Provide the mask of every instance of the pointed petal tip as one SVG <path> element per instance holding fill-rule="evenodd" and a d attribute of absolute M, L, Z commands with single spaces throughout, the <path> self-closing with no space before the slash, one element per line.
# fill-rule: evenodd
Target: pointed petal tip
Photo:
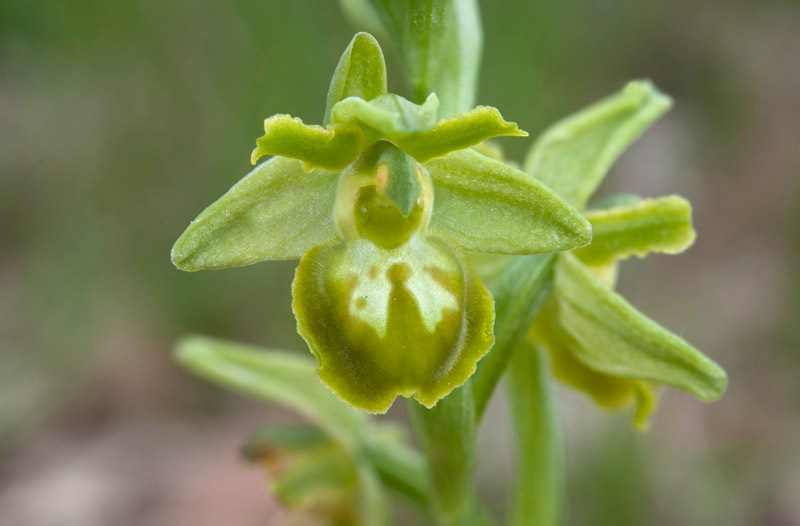
<path fill-rule="evenodd" d="M 701 392 L 690 393 L 703 402 L 710 403 L 717 401 L 723 396 L 727 389 L 729 381 L 727 373 L 718 365 L 710 359 L 711 365 L 708 380 L 709 386 Z"/>
<path fill-rule="evenodd" d="M 648 104 L 659 114 L 671 108 L 673 104 L 673 99 L 668 95 L 660 91 L 650 79 L 641 79 L 629 82 L 623 89 L 625 95 L 630 97 L 635 100 L 639 105 Z"/>

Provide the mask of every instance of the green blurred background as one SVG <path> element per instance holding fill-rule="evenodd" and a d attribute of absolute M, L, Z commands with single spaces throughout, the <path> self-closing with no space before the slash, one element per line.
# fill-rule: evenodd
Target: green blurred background
<path fill-rule="evenodd" d="M 276 347 L 303 350 L 289 306 L 294 263 L 267 263 L 235 270 L 186 274 L 171 267 L 168 250 L 189 221 L 249 170 L 249 155 L 266 116 L 281 112 L 320 122 L 330 74 L 353 32 L 331 0 L 0 0 L 0 524 L 41 526 L 283 524 L 289 519 L 264 491 L 260 472 L 238 460 L 238 448 L 249 429 L 264 422 L 292 420 L 292 415 L 249 402 L 189 377 L 169 360 L 170 345 L 183 333 L 194 332 Z M 690 340 L 729 370 L 732 386 L 721 402 L 706 406 L 681 393 L 667 392 L 651 432 L 639 436 L 629 428 L 627 416 L 601 413 L 572 391 L 558 393 L 568 446 L 568 525 L 800 525 L 800 277 L 800 3 L 756 0 L 641 2 L 483 0 L 485 49 L 478 102 L 495 106 L 534 136 L 552 121 L 620 88 L 628 79 L 648 77 L 676 99 L 676 106 L 615 165 L 603 192 L 627 191 L 647 196 L 680 193 L 694 203 L 698 242 L 687 254 L 625 263 L 620 289 L 634 304 Z M 481 435 L 480 484 L 500 514 L 509 478 L 507 412 L 498 398 Z M 503 140 L 508 155 L 520 159 L 530 140 Z M 390 60 L 390 86 L 403 90 L 396 62 Z"/>

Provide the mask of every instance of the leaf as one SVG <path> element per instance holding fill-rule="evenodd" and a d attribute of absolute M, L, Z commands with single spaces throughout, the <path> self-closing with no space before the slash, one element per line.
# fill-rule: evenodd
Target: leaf
<path fill-rule="evenodd" d="M 399 55 L 414 96 L 413 100 L 421 102 L 431 93 L 437 93 L 442 101 L 438 116 L 444 117 L 465 111 L 474 106 L 482 44 L 482 32 L 477 1 L 471 0 L 340 0 L 343 9 L 356 25 L 389 40 Z"/>
<path fill-rule="evenodd" d="M 682 252 L 692 244 L 695 238 L 695 232 L 692 225 L 690 202 L 678 196 L 670 196 L 657 199 L 644 199 L 635 204 L 586 212 L 585 217 L 592 223 L 593 237 L 591 245 L 578 249 L 574 254 L 589 265 L 607 265 L 618 259 L 624 259 L 634 255 L 641 258 L 652 252 L 675 254 Z"/>
<path fill-rule="evenodd" d="M 286 351 L 266 350 L 251 346 L 233 343 L 201 336 L 188 336 L 179 341 L 175 350 L 175 358 L 183 366 L 198 375 L 237 392 L 266 401 L 282 405 L 292 409 L 319 425 L 341 444 L 353 447 L 366 424 L 365 416 L 343 403 L 316 378 L 314 361 L 309 357 Z"/>
<path fill-rule="evenodd" d="M 251 155 L 252 165 L 265 155 L 275 155 L 301 160 L 307 169 L 319 168 L 336 171 L 343 169 L 357 157 L 364 144 L 364 138 L 361 130 L 355 126 L 342 126 L 330 125 L 326 128 L 314 125 L 306 125 L 298 118 L 279 114 L 266 119 L 264 123 L 265 134 L 256 141 L 256 146 Z"/>
<path fill-rule="evenodd" d="M 181 270 L 192 271 L 240 266 L 267 260 L 296 259 L 312 247 L 337 237 L 333 214 L 339 174 L 318 170 L 308 173 L 303 170 L 300 161 L 280 157 L 276 157 L 258 166 L 195 219 L 177 241 L 172 250 L 172 262 Z"/>
<path fill-rule="evenodd" d="M 330 121 L 332 107 L 341 100 L 350 97 L 357 97 L 366 101 L 387 93 L 387 82 L 386 67 L 382 51 L 378 43 L 373 36 L 367 33 L 358 33 L 354 37 L 342 55 L 332 78 L 328 93 L 325 114 L 323 124 L 327 125 Z"/>
<path fill-rule="evenodd" d="M 578 358 L 593 369 L 607 374 L 669 385 L 685 390 L 699 399 L 706 402 L 718 399 L 727 387 L 727 375 L 720 367 L 684 340 L 661 326 L 641 313 L 608 287 L 604 282 L 572 255 L 563 254 L 556 268 L 554 285 L 556 294 L 560 324 L 576 343 L 574 351 Z"/>
<path fill-rule="evenodd" d="M 516 123 L 506 122 L 496 108 L 487 106 L 479 106 L 468 112 L 456 115 L 438 122 L 432 129 L 411 135 L 398 140 L 397 145 L 421 162 L 444 155 L 451 151 L 463 149 L 480 143 L 488 139 L 501 136 L 526 137 L 528 133 L 519 129 Z"/>
<path fill-rule="evenodd" d="M 447 157 L 434 159 L 425 164 L 434 182 L 434 208 L 431 227 L 469 251 L 511 254 L 528 254 L 568 250 L 588 244 L 592 236 L 589 222 L 557 194 L 531 177 L 501 162 L 481 155 L 471 150 L 451 152 Z"/>
<path fill-rule="evenodd" d="M 535 142 L 524 163 L 524 170 L 556 191 L 569 202 L 581 209 L 602 181 L 611 166 L 629 145 L 639 137 L 653 122 L 670 108 L 672 99 L 659 92 L 649 81 L 636 81 L 630 83 L 621 91 L 558 122 L 545 131 Z"/>

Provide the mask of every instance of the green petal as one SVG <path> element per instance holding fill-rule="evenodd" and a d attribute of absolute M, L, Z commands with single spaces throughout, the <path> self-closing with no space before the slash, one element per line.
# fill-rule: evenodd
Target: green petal
<path fill-rule="evenodd" d="M 476 0 L 443 0 L 422 2 L 407 0 L 340 0 L 343 9 L 356 26 L 372 31 L 380 37 L 389 40 L 399 55 L 414 96 L 414 100 L 420 101 L 433 92 L 439 94 L 443 102 L 439 116 L 446 116 L 465 111 L 474 106 L 482 44 L 482 33 L 478 6 Z"/>
<path fill-rule="evenodd" d="M 528 135 L 525 131 L 520 130 L 516 123 L 505 121 L 500 113 L 496 108 L 487 106 L 479 106 L 466 113 L 453 116 L 439 122 L 432 129 L 398 139 L 397 143 L 402 149 L 421 162 L 444 155 L 449 152 L 466 148 L 478 144 L 485 140 L 501 136 L 511 136 L 524 137 Z"/>
<path fill-rule="evenodd" d="M 643 257 L 651 252 L 674 254 L 682 252 L 692 244 L 695 238 L 695 232 L 692 225 L 690 202 L 678 196 L 670 196 L 657 199 L 644 199 L 635 204 L 586 212 L 585 217 L 592 223 L 593 237 L 591 245 L 579 249 L 575 253 L 581 260 L 591 265 L 606 265 L 618 259 L 623 259 L 633 256 Z"/>
<path fill-rule="evenodd" d="M 542 309 L 532 325 L 527 338 L 533 343 L 544 347 L 550 352 L 550 363 L 555 377 L 562 382 L 587 395 L 600 407 L 611 410 L 627 409 L 635 404 L 637 408 L 633 419 L 638 429 L 644 429 L 655 406 L 652 389 L 642 381 L 603 373 L 591 368 L 580 360 L 573 350 L 578 346 L 571 337 L 561 327 L 556 314 L 555 300 L 551 297 L 546 306 Z"/>
<path fill-rule="evenodd" d="M 366 421 L 364 415 L 354 410 L 339 400 L 317 380 L 314 374 L 314 363 L 307 356 L 291 352 L 259 349 L 255 347 L 198 336 L 188 336 L 176 345 L 175 356 L 179 363 L 196 374 L 238 392 L 266 401 L 283 405 L 296 411 L 323 428 L 343 445 L 353 446 L 362 434 Z"/>
<path fill-rule="evenodd" d="M 434 183 L 434 209 L 431 226 L 469 251 L 511 254 L 527 254 L 568 250 L 587 244 L 591 238 L 590 224 L 579 213 L 554 192 L 534 179 L 503 163 L 469 150 L 462 150 L 425 163 Z"/>
<path fill-rule="evenodd" d="M 342 169 L 355 159 L 362 149 L 364 141 L 363 135 L 359 127 L 330 125 L 326 128 L 314 125 L 305 125 L 300 119 L 285 115 L 274 115 L 264 121 L 265 134 L 256 141 L 257 145 L 251 156 L 251 161 L 254 165 L 262 156 L 271 155 L 283 156 L 304 161 L 304 165 L 307 169 L 318 168 L 337 171 Z"/>
<path fill-rule="evenodd" d="M 318 375 L 333 391 L 350 404 L 373 413 L 382 413 L 388 410 L 396 396 L 414 397 L 428 407 L 466 381 L 474 371 L 478 360 L 488 351 L 494 341 L 492 331 L 494 316 L 492 299 L 463 257 L 437 238 L 414 236 L 406 243 L 393 250 L 382 249 L 364 239 L 315 247 L 302 257 L 293 285 L 293 307 L 298 323 L 298 331 L 319 361 Z"/>
<path fill-rule="evenodd" d="M 670 108 L 672 99 L 659 92 L 649 81 L 637 81 L 630 83 L 621 91 L 555 124 L 539 137 L 526 158 L 524 165 L 524 170 L 555 190 L 577 208 L 582 208 L 604 178 L 609 168 L 629 145 L 639 137 L 653 122 Z"/>
<path fill-rule="evenodd" d="M 387 93 L 387 81 L 386 68 L 382 51 L 377 41 L 369 33 L 358 33 L 354 37 L 342 55 L 332 78 L 328 93 L 324 122 L 326 126 L 330 121 L 332 107 L 341 100 L 350 97 L 357 97 L 366 101 Z"/>
<path fill-rule="evenodd" d="M 333 211 L 339 174 L 318 170 L 306 173 L 298 160 L 276 157 L 258 166 L 192 222 L 172 248 L 172 260 L 176 267 L 188 271 L 223 268 L 246 265 L 266 260 L 292 259 L 300 257 L 307 249 L 336 237 L 337 233 L 333 218 Z"/>
<path fill-rule="evenodd" d="M 572 255 L 564 253 L 557 264 L 554 285 L 558 307 L 560 324 L 576 343 L 574 350 L 578 358 L 593 369 L 607 374 L 669 385 L 686 391 L 703 401 L 713 401 L 721 396 L 727 385 L 727 376 L 721 368 L 684 340 L 645 316 L 610 289 L 604 281 Z"/>
<path fill-rule="evenodd" d="M 439 102 L 435 94 L 431 94 L 422 105 L 415 104 L 396 94 L 384 94 L 369 101 L 356 97 L 349 97 L 337 103 L 332 109 L 332 123 L 346 125 L 360 124 L 368 126 L 376 134 L 375 139 L 382 138 L 389 138 L 393 140 L 415 133 L 433 128 L 437 121 L 437 114 Z"/>

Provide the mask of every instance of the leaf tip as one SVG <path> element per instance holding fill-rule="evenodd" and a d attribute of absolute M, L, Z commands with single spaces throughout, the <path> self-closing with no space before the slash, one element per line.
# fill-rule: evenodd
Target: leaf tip
<path fill-rule="evenodd" d="M 193 364 L 202 361 L 203 357 L 208 354 L 207 337 L 194 334 L 189 334 L 180 337 L 173 346 L 172 355 L 174 361 L 180 365 L 187 368 L 191 368 Z"/>

